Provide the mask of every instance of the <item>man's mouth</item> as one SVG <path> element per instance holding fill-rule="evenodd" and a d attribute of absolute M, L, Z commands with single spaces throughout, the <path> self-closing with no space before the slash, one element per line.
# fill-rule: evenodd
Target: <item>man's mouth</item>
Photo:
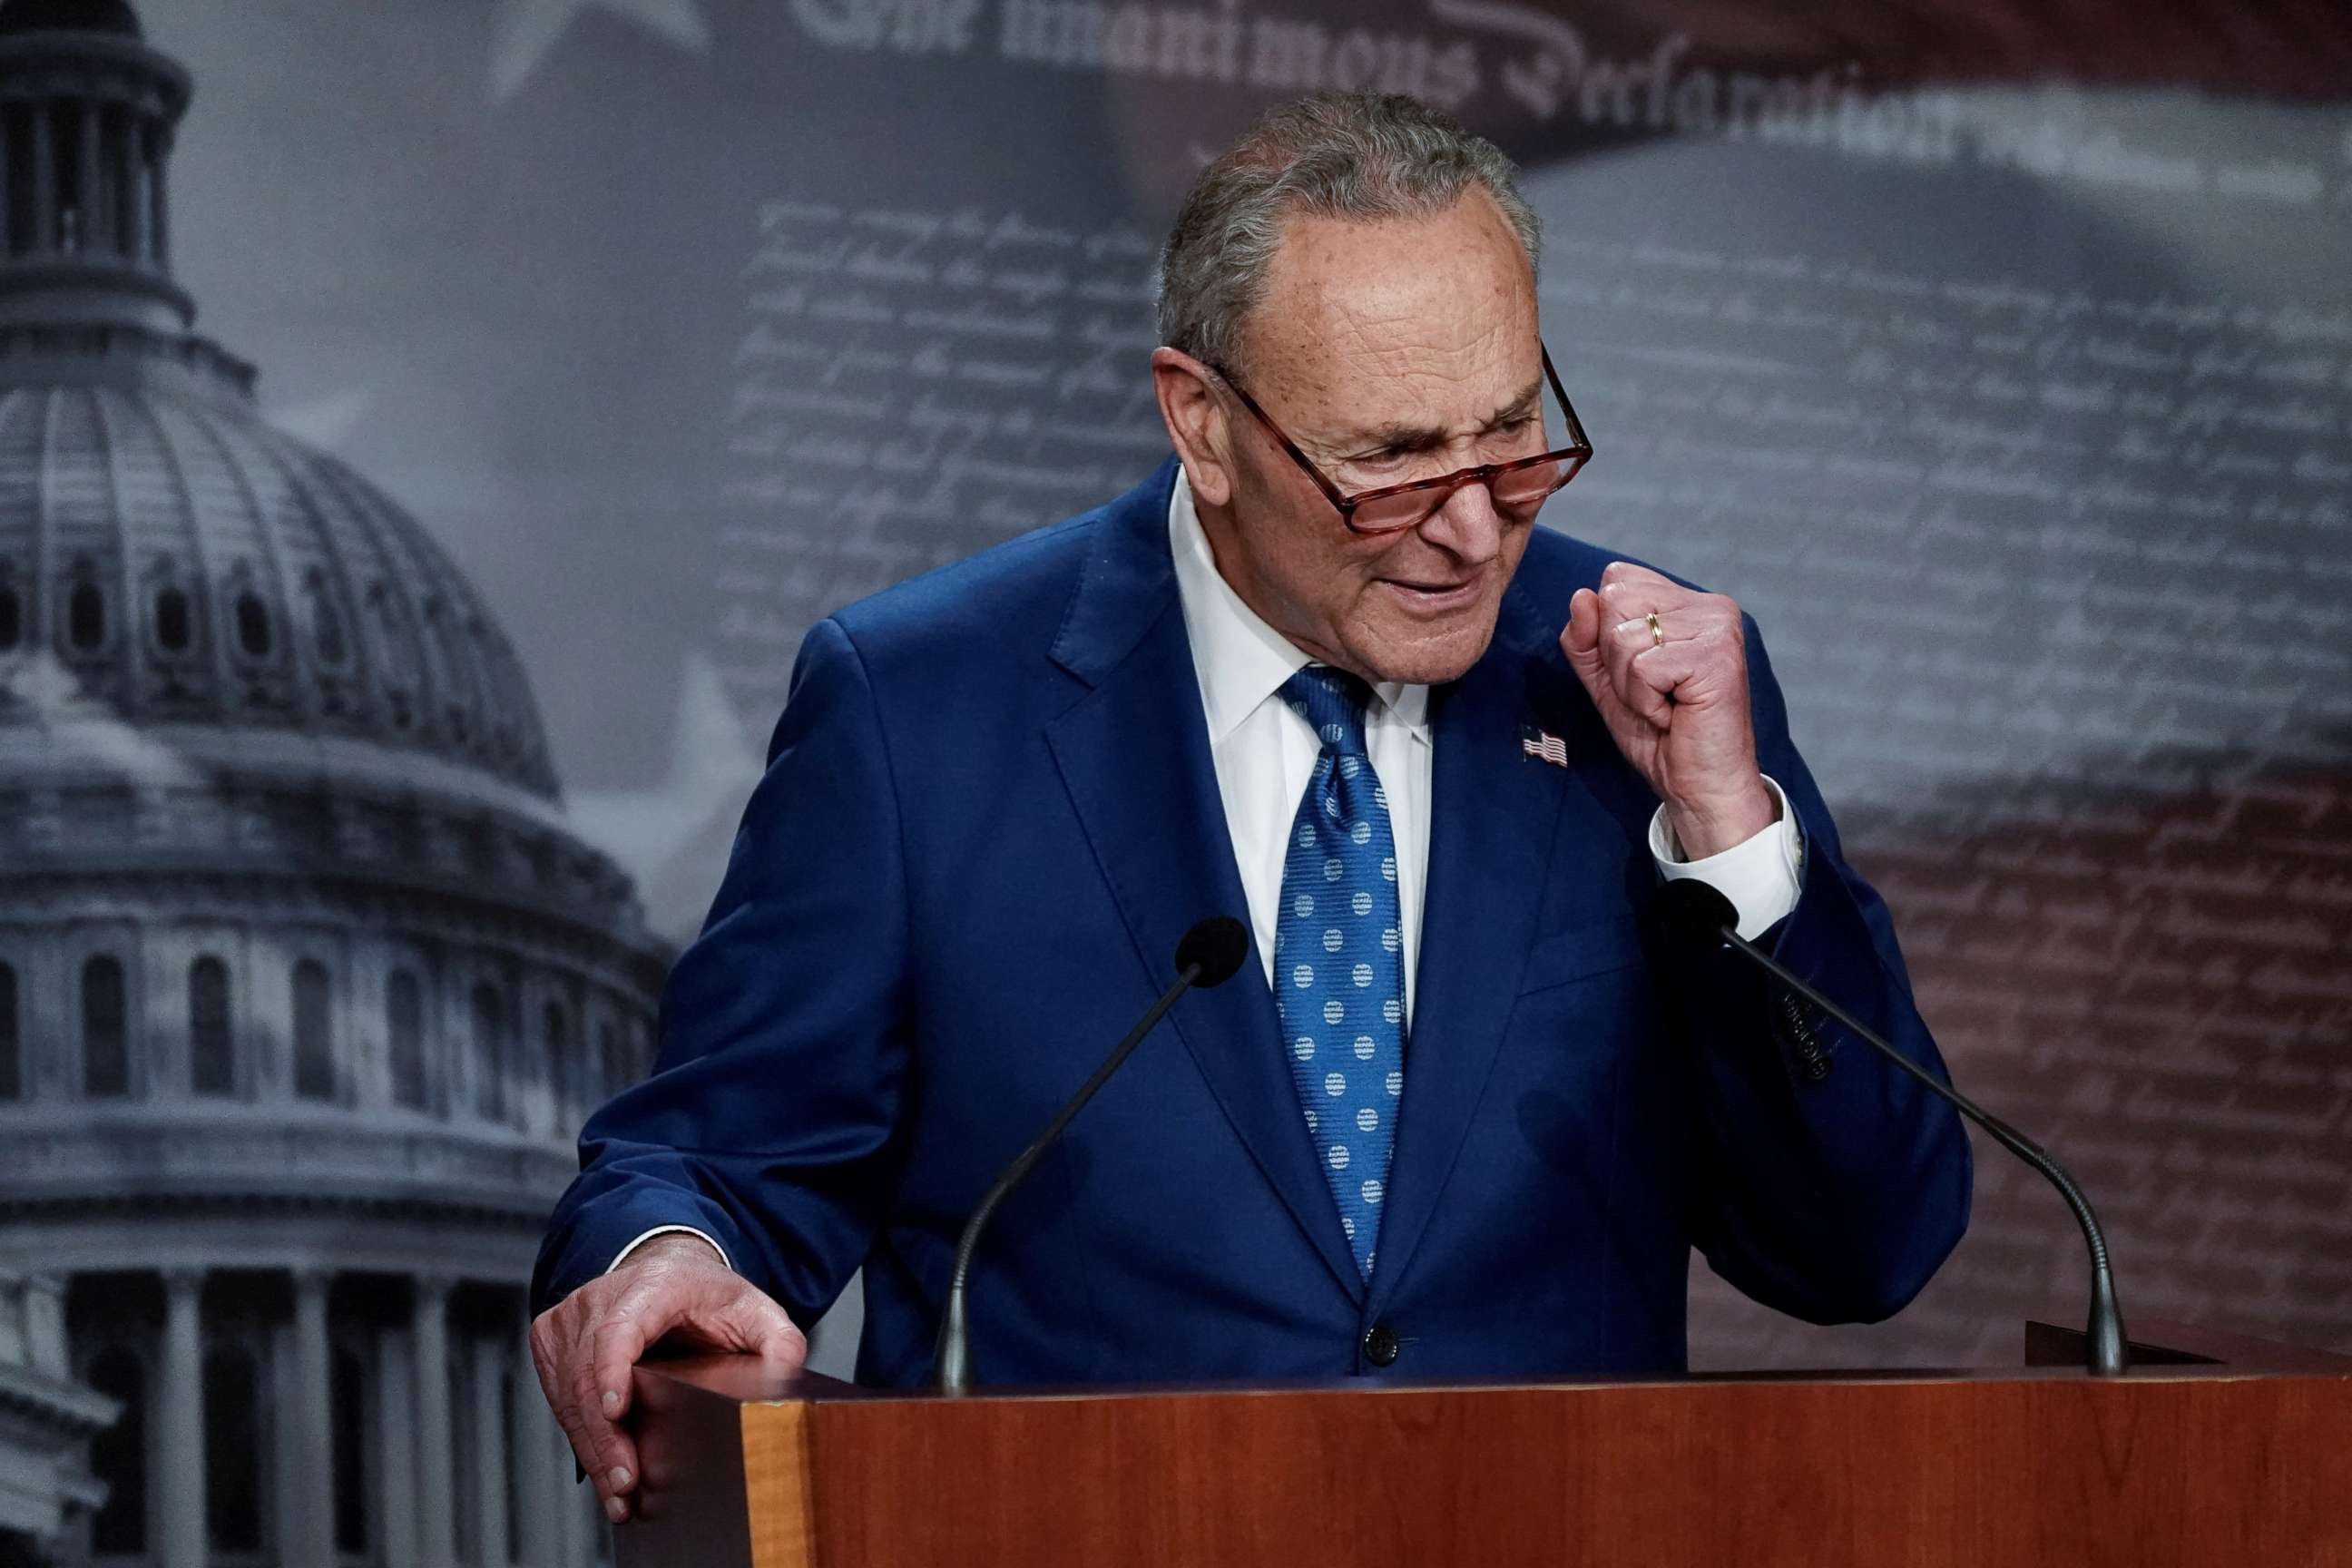
<path fill-rule="evenodd" d="M 1473 578 L 1457 582 L 1420 582 L 1399 579 L 1381 579 L 1387 585 L 1397 591 L 1402 601 L 1410 608 L 1431 612 L 1454 609 L 1470 602 L 1476 596 L 1480 580 Z"/>

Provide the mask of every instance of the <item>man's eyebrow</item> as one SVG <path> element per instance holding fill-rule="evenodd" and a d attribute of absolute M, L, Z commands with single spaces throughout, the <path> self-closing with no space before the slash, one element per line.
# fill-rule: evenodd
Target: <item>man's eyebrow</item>
<path fill-rule="evenodd" d="M 1356 427 L 1331 437 L 1326 445 L 1334 452 L 1381 449 L 1402 451 L 1423 451 L 1445 444 L 1447 433 L 1438 426 L 1391 422 L 1385 424 Z M 1544 381 L 1539 372 L 1535 381 L 1489 417 L 1480 428 L 1480 434 L 1490 432 L 1533 411 L 1539 400 Z"/>

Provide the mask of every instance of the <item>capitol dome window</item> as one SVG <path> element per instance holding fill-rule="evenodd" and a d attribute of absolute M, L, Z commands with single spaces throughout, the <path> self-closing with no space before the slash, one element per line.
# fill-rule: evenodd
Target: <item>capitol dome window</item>
<path fill-rule="evenodd" d="M 184 591 L 176 587 L 167 587 L 157 594 L 154 600 L 155 633 L 158 645 L 166 653 L 180 653 L 188 650 L 193 638 L 189 600 Z"/>
<path fill-rule="evenodd" d="M 348 647 L 341 618 L 337 611 L 323 574 L 315 566 L 306 574 L 304 584 L 312 644 L 320 664 L 339 668 L 348 658 Z"/>
<path fill-rule="evenodd" d="M 16 1100 L 23 1097 L 19 1016 L 16 973 L 13 966 L 0 962 L 0 1100 Z"/>
<path fill-rule="evenodd" d="M 506 1024 L 501 998 L 496 987 L 481 984 L 472 993 L 472 1019 L 477 1114 L 487 1121 L 503 1121 L 505 1114 Z"/>
<path fill-rule="evenodd" d="M 396 729 L 406 730 L 415 722 L 411 694 L 417 679 L 416 652 L 408 636 L 397 601 L 385 582 L 371 582 L 365 595 L 366 612 L 375 624 L 382 652 L 382 671 L 390 719 Z"/>
<path fill-rule="evenodd" d="M 81 975 L 81 1039 L 84 1095 L 92 1098 L 121 1097 L 131 1092 L 124 971 L 120 960 L 104 954 L 89 957 L 83 965 Z"/>
<path fill-rule="evenodd" d="M 91 1444 L 90 1467 L 95 1477 L 108 1488 L 107 1500 L 92 1520 L 91 1548 L 96 1555 L 141 1554 L 147 1549 L 147 1440 L 145 1429 L 145 1371 L 136 1353 L 119 1344 L 102 1351 L 90 1363 L 84 1379 L 95 1392 L 121 1402 L 121 1410 L 112 1425 L 100 1431 Z"/>
<path fill-rule="evenodd" d="M 216 956 L 205 955 L 197 959 L 189 971 L 189 1002 L 191 1024 L 191 1088 L 196 1094 L 230 1095 L 236 1091 L 228 977 L 226 963 Z"/>
<path fill-rule="evenodd" d="M 415 975 L 405 970 L 396 970 L 388 978 L 386 993 L 387 1031 L 390 1047 L 391 1089 L 395 1105 L 420 1111 L 427 1108 L 421 988 Z"/>
<path fill-rule="evenodd" d="M 271 651 L 272 633 L 268 609 L 259 595 L 248 590 L 236 595 L 234 612 L 239 647 L 247 658 L 257 660 L 267 658 Z"/>
<path fill-rule="evenodd" d="M 70 648 L 77 652 L 90 652 L 103 648 L 106 639 L 106 615 L 103 591 L 93 582 L 85 581 L 76 584 L 68 598 L 68 637 Z"/>
<path fill-rule="evenodd" d="M 295 1092 L 303 1099 L 333 1100 L 336 1089 L 331 1024 L 331 981 L 324 964 L 307 958 L 297 964 L 293 976 Z"/>
<path fill-rule="evenodd" d="M 470 742 L 471 713 L 465 700 L 464 673 L 467 664 L 453 631 L 446 605 L 438 596 L 427 599 L 423 612 L 426 629 L 437 662 L 437 669 L 445 700 L 444 722 L 451 740 L 462 747 Z"/>
<path fill-rule="evenodd" d="M 569 1102 L 571 1095 L 570 1048 L 567 1016 L 561 1004 L 550 1002 L 545 1007 L 542 1016 L 542 1031 L 553 1119 L 559 1131 L 568 1125 L 571 1115 Z"/>
<path fill-rule="evenodd" d="M 205 1454 L 207 1531 L 214 1552 L 258 1552 L 262 1547 L 262 1454 L 264 1446 L 255 1357 L 242 1345 L 222 1345 L 205 1356 L 202 1378 Z"/>
<path fill-rule="evenodd" d="M 22 639 L 22 611 L 20 598 L 14 585 L 0 582 L 0 652 L 15 651 Z"/>

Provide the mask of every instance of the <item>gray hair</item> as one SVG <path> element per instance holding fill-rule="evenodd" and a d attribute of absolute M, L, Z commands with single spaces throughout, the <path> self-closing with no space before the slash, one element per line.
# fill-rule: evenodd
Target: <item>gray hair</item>
<path fill-rule="evenodd" d="M 1516 188 L 1514 164 L 1493 142 L 1471 133 L 1451 117 L 1404 95 L 1332 91 L 1307 97 L 1270 111 L 1206 168 L 1187 195 L 1161 251 L 1158 279 L 1158 327 L 1162 342 L 1214 366 L 1238 367 L 1244 321 L 1264 294 L 1266 274 L 1290 216 L 1299 214 L 1367 222 L 1443 213 L 1474 184 L 1486 191 L 1512 224 L 1533 271 L 1539 258 L 1539 220 Z"/>

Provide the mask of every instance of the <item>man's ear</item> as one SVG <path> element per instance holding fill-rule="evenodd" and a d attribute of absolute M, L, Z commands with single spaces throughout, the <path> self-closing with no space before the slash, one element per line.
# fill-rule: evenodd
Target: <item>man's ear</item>
<path fill-rule="evenodd" d="M 1231 460 L 1230 427 L 1224 406 L 1210 385 L 1213 374 L 1199 361 L 1169 346 L 1155 348 L 1151 360 L 1155 394 L 1172 445 L 1184 465 L 1189 482 L 1198 502 L 1212 506 L 1225 506 L 1234 491 L 1234 479 Z"/>

